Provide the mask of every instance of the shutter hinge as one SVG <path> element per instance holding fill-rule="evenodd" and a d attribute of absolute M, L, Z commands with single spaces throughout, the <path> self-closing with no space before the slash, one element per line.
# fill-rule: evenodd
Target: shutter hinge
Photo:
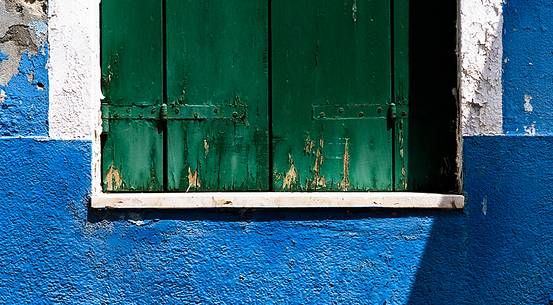
<path fill-rule="evenodd" d="M 167 121 L 168 119 L 168 113 L 167 104 L 163 103 L 160 108 L 160 120 L 163 121 Z"/>
<path fill-rule="evenodd" d="M 398 119 L 407 119 L 408 117 L 408 105 L 396 105 L 395 103 L 391 103 L 389 104 L 388 115 L 388 119 L 392 122 L 396 121 Z"/>

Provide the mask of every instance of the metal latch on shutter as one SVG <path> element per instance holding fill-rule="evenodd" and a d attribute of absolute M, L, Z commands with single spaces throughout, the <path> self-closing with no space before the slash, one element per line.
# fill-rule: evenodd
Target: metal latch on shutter
<path fill-rule="evenodd" d="M 113 120 L 159 120 L 163 121 L 170 120 L 190 120 L 194 121 L 217 120 L 230 120 L 237 124 L 246 124 L 247 114 L 247 105 L 166 105 L 168 104 L 141 106 L 136 105 L 130 106 L 120 106 L 103 104 L 102 107 L 103 132 L 109 132 L 109 126 L 108 121 Z"/>

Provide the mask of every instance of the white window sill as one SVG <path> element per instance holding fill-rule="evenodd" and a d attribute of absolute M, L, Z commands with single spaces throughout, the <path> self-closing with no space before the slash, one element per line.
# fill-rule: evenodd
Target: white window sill
<path fill-rule="evenodd" d="M 180 209 L 203 208 L 411 208 L 434 209 L 462 209 L 464 205 L 464 196 L 458 195 L 423 193 L 395 192 L 351 192 L 347 193 L 333 192 L 308 193 L 302 192 L 224 192 L 209 193 L 105 193 L 97 194 L 92 197 L 91 207 L 102 209 Z"/>

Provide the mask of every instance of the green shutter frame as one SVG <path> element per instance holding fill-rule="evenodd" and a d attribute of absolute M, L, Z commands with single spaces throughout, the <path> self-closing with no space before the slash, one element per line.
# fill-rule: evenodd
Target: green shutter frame
<path fill-rule="evenodd" d="M 102 0 L 102 82 L 105 99 L 102 104 L 103 130 L 102 155 L 103 189 L 109 192 L 136 191 L 378 191 L 407 190 L 407 172 L 409 76 L 408 33 L 409 25 L 408 0 L 375 1 L 307 0 L 252 1 L 234 0 L 152 0 L 142 1 L 139 8 L 129 0 Z"/>
<path fill-rule="evenodd" d="M 160 0 L 144 0 L 138 3 L 132 0 L 102 0 L 101 6 L 102 64 L 102 87 L 104 98 L 102 105 L 103 128 L 102 155 L 103 190 L 110 192 L 141 191 L 163 191 L 163 131 L 157 119 L 162 102 L 163 92 L 163 81 L 162 4 Z M 155 118 L 143 119 L 132 114 L 146 111 Z"/>

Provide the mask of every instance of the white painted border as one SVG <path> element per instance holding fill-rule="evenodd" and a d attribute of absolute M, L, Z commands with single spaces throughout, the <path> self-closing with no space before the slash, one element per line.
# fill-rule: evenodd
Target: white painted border
<path fill-rule="evenodd" d="M 403 193 L 397 192 L 387 193 L 383 192 L 321 193 L 288 193 L 266 192 L 230 192 L 226 193 L 218 192 L 216 193 L 150 193 L 128 194 L 100 194 L 93 197 L 91 205 L 94 208 L 104 208 L 117 209 L 121 208 L 134 209 L 140 209 L 144 208 L 155 209 L 221 208 L 421 208 L 462 209 L 464 205 L 464 197 L 460 195 L 450 195 L 419 193 Z"/>
<path fill-rule="evenodd" d="M 58 0 L 49 0 L 48 40 L 50 51 L 48 70 L 49 76 L 49 136 L 54 139 L 69 140 L 74 139 L 95 140 L 95 134 L 100 125 L 101 76 L 100 63 L 100 47 L 99 0 L 82 0 L 78 1 Z"/>
<path fill-rule="evenodd" d="M 101 77 L 100 64 L 100 47 L 99 0 L 70 1 L 66 0 L 49 0 L 49 44 L 50 48 L 49 79 L 50 90 L 49 97 L 49 138 L 66 140 L 77 139 L 92 141 L 93 155 L 91 167 L 93 198 L 105 198 L 101 191 L 100 139 L 101 123 L 100 105 L 101 95 L 100 81 Z M 460 116 L 462 135 L 502 135 L 502 99 L 501 76 L 502 54 L 502 31 L 503 23 L 502 10 L 503 0 L 459 0 L 458 20 L 459 84 Z M 179 200 L 194 200 L 196 195 L 181 195 Z M 337 203 L 343 202 L 344 195 L 340 194 L 336 199 Z M 295 197 L 299 203 L 310 196 Z M 364 202 L 371 202 L 370 196 L 365 194 Z M 461 149 L 457 160 L 461 160 Z M 284 196 L 282 192 L 277 196 Z"/>

